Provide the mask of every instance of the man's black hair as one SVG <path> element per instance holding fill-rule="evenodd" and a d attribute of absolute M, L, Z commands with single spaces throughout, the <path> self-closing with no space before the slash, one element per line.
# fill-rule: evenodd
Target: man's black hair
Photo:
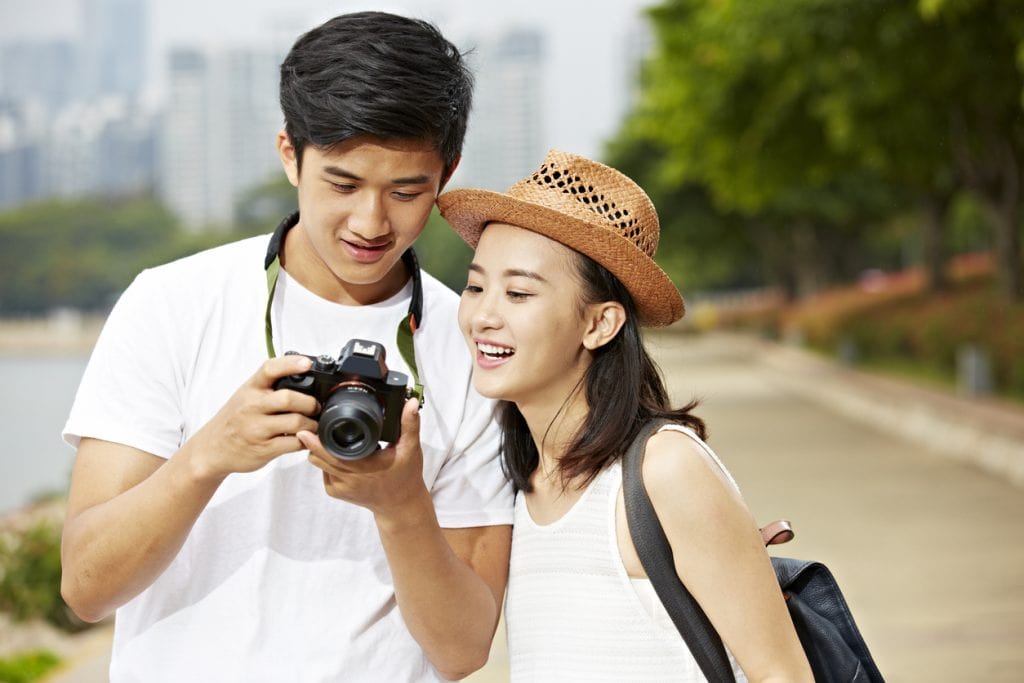
<path fill-rule="evenodd" d="M 458 49 L 429 22 L 378 12 L 363 12 L 340 15 L 300 36 L 281 65 L 280 102 L 285 119 L 285 129 L 295 150 L 300 168 L 302 153 L 307 143 L 325 151 L 349 139 L 364 135 L 385 139 L 422 140 L 431 143 L 442 157 L 446 172 L 451 170 L 461 154 L 472 97 L 473 78 Z"/>

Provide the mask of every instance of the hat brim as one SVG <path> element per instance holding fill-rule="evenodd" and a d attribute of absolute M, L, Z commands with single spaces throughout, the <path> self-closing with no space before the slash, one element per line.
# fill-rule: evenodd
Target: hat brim
<path fill-rule="evenodd" d="M 458 189 L 441 194 L 437 201 L 441 214 L 461 238 L 475 249 L 486 224 L 493 222 L 506 223 L 541 234 L 592 258 L 606 268 L 622 282 L 633 298 L 641 326 L 664 327 L 682 318 L 686 312 L 684 302 L 676 286 L 657 263 L 625 237 L 550 208 L 502 193 L 478 189 Z"/>

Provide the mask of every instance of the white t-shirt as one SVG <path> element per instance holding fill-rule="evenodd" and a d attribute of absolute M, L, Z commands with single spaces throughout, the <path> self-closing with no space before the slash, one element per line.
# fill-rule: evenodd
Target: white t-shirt
<path fill-rule="evenodd" d="M 648 579 L 630 579 L 619 551 L 616 515 L 617 500 L 622 487 L 621 460 L 600 471 L 569 510 L 554 522 L 542 526 L 533 520 L 521 493 L 517 498 L 505 615 L 512 682 L 578 681 L 584 683 L 608 681 L 699 683 L 707 680 Z M 673 424 L 661 428 L 681 432 L 693 439 L 726 471 L 715 454 L 691 429 Z M 736 682 L 744 683 L 747 679 L 727 648 Z"/>
<path fill-rule="evenodd" d="M 300 451 L 280 457 L 256 472 L 230 475 L 216 492 L 168 569 L 146 590 L 117 611 L 111 673 L 113 681 L 406 681 L 441 680 L 405 626 L 396 604 L 391 576 L 370 511 L 327 496 L 320 473 Z M 64 439 L 74 447 L 85 436 L 128 445 L 165 458 L 172 456 L 267 359 L 264 326 L 267 289 L 263 260 L 269 238 L 262 236 L 226 245 L 139 274 L 111 312 L 88 365 L 64 431 Z M 415 356 L 426 395 L 420 424 L 425 478 L 442 528 L 511 524 L 513 495 L 497 460 L 499 433 L 493 418 L 493 403 L 480 397 L 471 387 L 471 360 L 456 323 L 458 296 L 424 272 L 424 322 L 414 336 Z M 345 342 L 354 337 L 383 343 L 389 368 L 410 374 L 396 346 L 396 328 L 408 309 L 412 283 L 391 299 L 372 306 L 341 306 L 319 298 L 282 272 L 275 293 L 272 316 L 276 350 L 337 356 Z"/>

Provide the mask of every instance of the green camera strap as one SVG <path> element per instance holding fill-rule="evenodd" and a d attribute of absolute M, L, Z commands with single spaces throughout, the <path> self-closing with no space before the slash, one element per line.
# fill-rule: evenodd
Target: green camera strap
<path fill-rule="evenodd" d="M 423 297 L 421 271 L 414 249 L 410 248 L 402 254 L 402 260 L 411 274 L 413 285 L 413 290 L 408 312 L 398 326 L 396 340 L 399 351 L 411 371 L 416 398 L 422 403 L 424 394 L 422 385 L 419 378 L 413 341 L 413 335 L 422 320 Z M 276 356 L 273 341 L 271 315 L 271 308 L 281 267 L 280 262 L 280 254 L 286 233 L 299 222 L 299 213 L 296 211 L 284 219 L 275 230 L 270 240 L 265 260 L 268 294 L 265 316 L 265 334 L 268 357 L 272 358 Z"/>

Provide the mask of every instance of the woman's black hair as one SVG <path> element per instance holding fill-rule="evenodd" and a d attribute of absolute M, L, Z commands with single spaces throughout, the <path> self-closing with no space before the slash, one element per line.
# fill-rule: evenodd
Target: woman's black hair
<path fill-rule="evenodd" d="M 285 128 L 301 166 L 302 152 L 308 143 L 325 151 L 351 138 L 365 135 L 383 139 L 420 140 L 431 143 L 442 157 L 446 173 L 451 171 L 461 154 L 472 98 L 473 78 L 459 51 L 431 23 L 381 12 L 360 12 L 341 15 L 307 32 L 297 40 L 280 67 L 280 103 L 285 119 Z"/>
<path fill-rule="evenodd" d="M 636 307 L 628 291 L 614 275 L 587 256 L 574 252 L 577 275 L 582 285 L 581 306 L 612 300 L 623 305 L 627 314 L 625 323 L 614 339 L 595 351 L 593 361 L 582 379 L 583 389 L 589 410 L 586 418 L 559 462 L 559 471 L 563 487 L 572 482 L 585 486 L 605 467 L 621 457 L 646 422 L 653 418 L 667 418 L 689 427 L 703 439 L 707 434 L 704 422 L 690 412 L 697 406 L 697 400 L 673 410 L 659 368 L 645 349 L 637 320 Z M 499 408 L 499 420 L 502 430 L 502 461 L 506 474 L 518 490 L 531 492 L 530 476 L 539 464 L 539 453 L 525 420 L 513 402 L 501 401 Z"/>

